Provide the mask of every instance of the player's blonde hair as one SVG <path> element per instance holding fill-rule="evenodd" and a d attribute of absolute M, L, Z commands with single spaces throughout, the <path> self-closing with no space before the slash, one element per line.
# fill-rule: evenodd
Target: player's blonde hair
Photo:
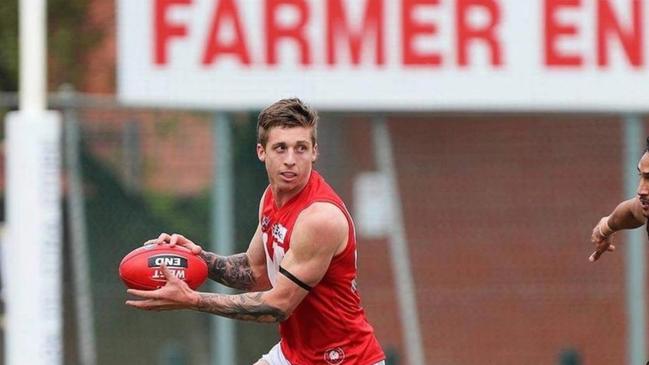
<path fill-rule="evenodd" d="M 274 103 L 266 108 L 259 114 L 257 126 L 257 143 L 264 147 L 268 140 L 268 134 L 271 129 L 275 127 L 286 128 L 300 127 L 311 128 L 311 136 L 312 144 L 315 146 L 317 138 L 317 125 L 319 118 L 317 112 L 297 98 L 290 98 L 288 99 L 282 99 Z"/>

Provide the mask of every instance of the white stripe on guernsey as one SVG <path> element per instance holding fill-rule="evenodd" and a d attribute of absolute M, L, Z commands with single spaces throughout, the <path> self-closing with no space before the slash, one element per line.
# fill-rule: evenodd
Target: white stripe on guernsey
<path fill-rule="evenodd" d="M 275 287 L 278 273 L 279 271 L 279 263 L 276 263 L 270 256 L 268 250 L 267 243 L 269 238 L 267 233 L 263 231 L 262 236 L 262 242 L 264 249 L 266 258 L 266 262 L 267 274 L 270 282 L 273 287 Z"/>

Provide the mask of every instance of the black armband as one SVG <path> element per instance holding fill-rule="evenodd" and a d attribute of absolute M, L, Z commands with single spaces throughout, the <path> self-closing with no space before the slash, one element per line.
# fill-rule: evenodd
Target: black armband
<path fill-rule="evenodd" d="M 311 291 L 313 287 L 311 287 L 300 280 L 281 266 L 279 266 L 279 272 L 299 286 L 307 291 Z"/>

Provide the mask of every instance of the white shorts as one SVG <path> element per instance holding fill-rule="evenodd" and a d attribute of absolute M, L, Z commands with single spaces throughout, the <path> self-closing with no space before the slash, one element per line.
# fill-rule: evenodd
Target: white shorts
<path fill-rule="evenodd" d="M 280 343 L 278 343 L 272 347 L 270 351 L 267 354 L 263 355 L 261 359 L 265 361 L 270 365 L 291 365 L 285 357 L 281 349 Z"/>
<path fill-rule="evenodd" d="M 263 355 L 261 359 L 265 361 L 270 365 L 291 365 L 285 357 L 281 349 L 280 343 L 277 343 L 267 354 Z M 385 361 L 381 361 L 373 365 L 385 365 Z"/>

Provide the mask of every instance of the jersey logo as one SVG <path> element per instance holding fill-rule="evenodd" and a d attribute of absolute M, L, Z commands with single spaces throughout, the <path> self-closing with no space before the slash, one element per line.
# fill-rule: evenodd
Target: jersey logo
<path fill-rule="evenodd" d="M 287 228 L 278 223 L 276 223 L 272 228 L 272 235 L 275 240 L 279 244 L 283 244 L 287 232 Z"/>
<path fill-rule="evenodd" d="M 337 365 L 341 364 L 344 360 L 345 356 L 344 351 L 339 346 L 338 348 L 326 350 L 324 353 L 324 360 L 329 364 L 333 365 Z"/>
<path fill-rule="evenodd" d="M 288 250 L 288 243 L 284 243 L 287 238 L 288 229 L 279 223 L 272 224 L 270 221 L 267 225 L 268 226 L 272 225 L 269 230 L 271 232 L 262 232 L 262 241 L 270 260 L 279 264 L 284 256 L 286 251 Z"/>

